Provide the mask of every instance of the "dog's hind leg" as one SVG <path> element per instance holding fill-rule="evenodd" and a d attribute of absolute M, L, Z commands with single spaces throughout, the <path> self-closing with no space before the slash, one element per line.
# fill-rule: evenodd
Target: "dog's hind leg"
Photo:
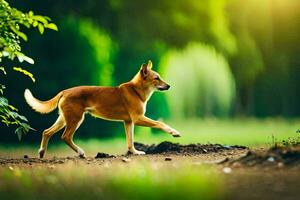
<path fill-rule="evenodd" d="M 40 159 L 41 157 L 42 159 L 46 151 L 48 144 L 49 140 L 53 134 L 54 134 L 60 130 L 65 126 L 65 122 L 64 117 L 62 114 L 60 114 L 55 123 L 49 128 L 45 130 L 44 130 L 40 147 L 39 152 Z"/>
<path fill-rule="evenodd" d="M 66 119 L 66 127 L 62 136 L 61 135 L 61 139 L 65 141 L 67 145 L 73 149 L 74 151 L 78 153 L 79 157 L 84 158 L 85 156 L 85 152 L 78 146 L 73 142 L 73 136 L 78 127 L 80 126 L 84 119 L 84 117 L 82 114 L 81 117 L 70 116 L 73 118 L 70 118 L 71 120 Z"/>

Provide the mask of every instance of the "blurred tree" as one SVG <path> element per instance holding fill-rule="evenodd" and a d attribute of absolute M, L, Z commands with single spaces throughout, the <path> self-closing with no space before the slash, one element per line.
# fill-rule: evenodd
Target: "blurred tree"
<path fill-rule="evenodd" d="M 217 53 L 213 47 L 201 44 L 194 43 L 189 45 L 184 49 L 180 51 L 176 50 L 170 51 L 162 60 L 161 66 L 163 67 L 162 71 L 167 80 L 172 84 L 177 86 L 167 93 L 167 98 L 173 118 L 195 118 L 200 116 L 205 117 L 217 116 L 220 117 L 228 116 L 230 113 L 232 104 L 235 94 L 235 82 L 229 66 L 225 58 L 221 54 Z"/>
<path fill-rule="evenodd" d="M 247 115 L 251 114 L 257 116 L 283 115 L 288 116 L 295 116 L 300 114 L 300 107 L 298 101 L 300 94 L 300 82 L 296 75 L 300 73 L 300 59 L 298 55 L 300 51 L 300 20 L 300 2 L 296 0 L 287 1 L 281 0 L 251 0 L 246 3 L 240 0 L 235 0 L 228 4 L 233 33 L 237 36 L 238 48 L 237 54 L 230 58 L 230 62 L 236 79 L 237 80 L 239 109 Z"/>

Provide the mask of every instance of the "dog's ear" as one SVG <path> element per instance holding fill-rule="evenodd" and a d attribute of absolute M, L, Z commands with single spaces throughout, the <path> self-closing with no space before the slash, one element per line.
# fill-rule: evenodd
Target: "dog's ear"
<path fill-rule="evenodd" d="M 140 72 L 143 79 L 145 79 L 148 75 L 149 74 L 148 65 L 144 63 L 141 65 L 141 69 Z"/>
<path fill-rule="evenodd" d="M 148 69 L 152 69 L 152 61 L 150 59 L 148 62 L 147 68 L 148 66 Z"/>

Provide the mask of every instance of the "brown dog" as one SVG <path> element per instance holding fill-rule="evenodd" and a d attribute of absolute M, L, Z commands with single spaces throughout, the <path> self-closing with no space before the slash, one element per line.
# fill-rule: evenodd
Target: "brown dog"
<path fill-rule="evenodd" d="M 145 154 L 145 152 L 136 150 L 133 143 L 134 125 L 150 127 L 160 129 L 170 134 L 175 137 L 180 137 L 180 133 L 162 122 L 152 120 L 144 116 L 146 109 L 146 105 L 153 92 L 157 90 L 167 90 L 171 87 L 160 78 L 159 74 L 151 69 L 153 63 L 149 60 L 148 64 L 142 64 L 141 68 L 139 71 L 131 81 L 124 83 L 117 87 L 87 86 L 81 86 L 68 89 L 61 91 L 53 98 L 47 101 L 41 101 L 33 97 L 30 91 L 26 88 L 24 95 L 27 102 L 35 111 L 42 113 L 48 113 L 52 111 L 58 106 L 59 110 L 59 116 L 55 123 L 49 128 L 44 130 L 39 153 L 41 159 L 45 154 L 50 137 L 64 127 L 66 127 L 61 137 L 72 149 L 78 153 L 80 157 L 85 157 L 85 152 L 73 142 L 73 135 L 76 130 L 84 120 L 84 114 L 88 112 L 92 115 L 104 119 L 116 121 L 123 121 L 125 126 L 126 137 L 128 149 L 132 154 Z"/>

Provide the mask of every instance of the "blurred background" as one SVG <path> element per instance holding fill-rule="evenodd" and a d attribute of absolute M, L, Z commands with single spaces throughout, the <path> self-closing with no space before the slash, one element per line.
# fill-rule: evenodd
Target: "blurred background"
<path fill-rule="evenodd" d="M 36 60 L 33 66 L 22 64 L 23 68 L 32 72 L 37 80 L 35 84 L 27 77 L 12 71 L 13 76 L 0 76 L 7 88 L 5 95 L 10 99 L 10 103 L 18 107 L 19 111 L 29 119 L 30 123 L 37 131 L 32 131 L 22 139 L 24 143 L 36 143 L 40 140 L 41 132 L 53 124 L 57 116 L 57 112 L 43 116 L 30 109 L 23 97 L 24 88 L 29 88 L 38 99 L 45 100 L 51 98 L 63 89 L 80 85 L 108 85 L 115 86 L 132 78 L 137 72 L 141 64 L 151 59 L 155 68 L 172 87 L 165 93 L 155 93 L 149 102 L 146 115 L 152 118 L 167 121 L 187 135 L 187 131 L 207 133 L 216 126 L 229 127 L 224 132 L 236 132 L 241 129 L 233 129 L 227 124 L 234 124 L 239 120 L 238 128 L 245 126 L 266 128 L 273 127 L 266 132 L 271 135 L 283 120 L 286 128 L 279 129 L 283 132 L 292 128 L 296 132 L 296 120 L 300 115 L 300 77 L 300 0 L 294 0 L 178 0 L 88 0 L 84 1 L 74 0 L 63 0 L 24 1 L 10 0 L 10 5 L 24 11 L 31 10 L 51 17 L 59 28 L 58 32 L 46 31 L 42 37 L 35 31 L 26 31 L 29 41 L 24 45 L 23 52 Z M 75 137 L 82 138 L 106 138 L 124 136 L 123 124 L 86 117 L 85 123 L 83 123 Z M 17 136 L 11 133 L 15 129 L 10 129 L 1 124 L 0 131 L 0 143 L 9 143 L 18 142 Z M 146 132 L 150 134 L 165 134 L 147 129 L 137 129 L 137 132 Z M 205 141 L 219 141 L 207 136 Z M 53 141 L 58 141 L 60 136 L 56 136 Z M 11 62 L 5 65 L 15 65 Z M 195 142 L 199 142 L 194 135 Z"/>

